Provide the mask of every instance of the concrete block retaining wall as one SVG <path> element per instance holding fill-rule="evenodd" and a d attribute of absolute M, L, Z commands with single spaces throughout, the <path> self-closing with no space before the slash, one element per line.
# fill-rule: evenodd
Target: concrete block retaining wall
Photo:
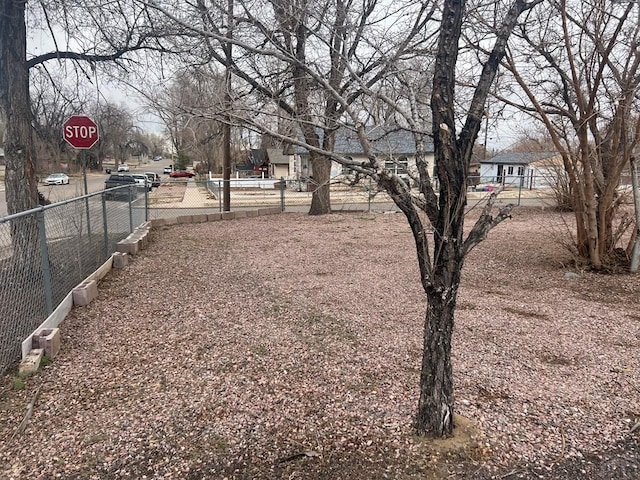
<path fill-rule="evenodd" d="M 95 272 L 73 289 L 65 299 L 47 319 L 28 337 L 22 343 L 22 361 L 19 367 L 20 374 L 28 374 L 36 371 L 45 352 L 49 358 L 54 358 L 58 353 L 61 347 L 60 331 L 57 327 L 70 311 L 73 305 L 87 305 L 98 296 L 98 281 L 104 277 L 112 267 L 119 268 L 124 268 L 128 265 L 130 256 L 135 256 L 148 246 L 153 229 L 174 225 L 251 218 L 282 213 L 280 207 L 273 207 L 254 210 L 247 210 L 207 214 L 189 215 L 151 220 L 140 225 L 126 238 L 117 244 L 115 253 Z"/>

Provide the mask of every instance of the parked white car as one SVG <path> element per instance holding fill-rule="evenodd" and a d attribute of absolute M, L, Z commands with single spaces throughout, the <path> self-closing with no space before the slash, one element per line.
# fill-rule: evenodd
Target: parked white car
<path fill-rule="evenodd" d="M 133 174 L 131 175 L 135 180 L 138 188 L 146 189 L 147 190 L 151 190 L 152 186 L 151 183 L 148 178 L 145 174 Z"/>
<path fill-rule="evenodd" d="M 151 183 L 151 187 L 159 187 L 161 183 L 161 181 L 160 177 L 157 173 L 153 172 L 144 172 L 144 175 L 146 175 L 148 179 Z"/>
<path fill-rule="evenodd" d="M 43 183 L 46 185 L 60 185 L 69 184 L 69 178 L 66 174 L 62 173 L 53 173 L 44 179 Z"/>
<path fill-rule="evenodd" d="M 117 170 L 117 172 L 128 172 L 130 171 L 130 167 L 126 164 L 119 164 Z"/>

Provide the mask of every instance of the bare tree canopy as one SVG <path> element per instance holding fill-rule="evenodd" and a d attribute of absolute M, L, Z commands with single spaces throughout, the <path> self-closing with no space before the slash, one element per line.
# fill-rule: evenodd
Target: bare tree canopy
<path fill-rule="evenodd" d="M 428 47 L 432 40 L 426 27 L 435 10 L 436 3 L 399 2 L 391 8 L 383 2 L 372 0 L 361 4 L 340 1 L 314 2 L 279 1 L 259 1 L 228 6 L 228 2 L 200 1 L 194 4 L 161 2 L 145 2 L 147 6 L 164 14 L 188 35 L 201 39 L 194 46 L 194 63 L 209 59 L 229 68 L 233 76 L 233 112 L 226 112 L 224 107 L 215 114 L 223 121 L 228 113 L 232 122 L 291 138 L 291 125 L 295 125 L 296 141 L 308 145 L 315 181 L 318 186 L 313 196 L 310 214 L 330 213 L 329 183 L 330 179 L 330 160 L 324 152 L 332 152 L 336 129 L 347 119 L 349 124 L 363 112 L 352 113 L 351 107 L 365 92 L 396 70 L 399 63 Z"/>
<path fill-rule="evenodd" d="M 623 198 L 618 189 L 622 172 L 628 171 L 629 161 L 640 140 L 639 92 L 640 82 L 640 56 L 637 49 L 640 30 L 631 2 L 622 4 L 607 0 L 591 0 L 580 2 L 569 0 L 547 2 L 548 8 L 530 13 L 527 25 L 517 31 L 518 41 L 504 62 L 511 74 L 511 84 L 503 90 L 501 98 L 525 112 L 544 125 L 555 148 L 562 157 L 577 225 L 574 249 L 575 259 L 599 270 L 621 262 L 619 245 L 622 235 L 632 223 L 631 218 L 623 217 L 617 225 L 617 214 Z M 630 253 L 631 243 L 626 251 Z"/>

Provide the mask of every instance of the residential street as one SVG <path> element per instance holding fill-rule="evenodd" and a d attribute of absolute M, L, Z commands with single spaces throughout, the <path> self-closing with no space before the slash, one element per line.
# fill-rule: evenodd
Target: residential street
<path fill-rule="evenodd" d="M 70 175 L 70 183 L 66 185 L 47 186 L 41 183 L 38 188 L 43 195 L 53 203 L 80 196 L 84 193 L 83 179 L 80 173 L 75 175 Z M 105 173 L 94 173 L 92 172 L 87 174 L 87 184 L 89 193 L 97 192 L 103 189 L 105 180 L 109 176 Z M 170 163 L 167 160 L 162 162 L 151 162 L 135 167 L 131 165 L 131 173 L 151 172 L 155 172 L 162 175 L 162 168 Z M 8 213 L 6 201 L 4 183 L 0 182 L 0 216 L 4 216 Z M 115 170 L 113 165 L 105 165 L 105 168 L 109 168 Z"/>

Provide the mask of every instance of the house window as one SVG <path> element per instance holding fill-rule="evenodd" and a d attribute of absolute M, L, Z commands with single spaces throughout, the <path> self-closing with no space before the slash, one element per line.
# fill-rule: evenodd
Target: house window
<path fill-rule="evenodd" d="M 513 175 L 514 169 L 514 167 L 512 166 L 508 166 L 507 171 L 507 175 Z"/>
<path fill-rule="evenodd" d="M 385 161 L 384 167 L 386 172 L 389 173 L 394 173 L 395 171 L 395 165 L 393 161 Z"/>
<path fill-rule="evenodd" d="M 407 174 L 408 172 L 408 160 L 406 157 L 402 157 L 398 160 L 397 167 L 397 173 L 400 174 Z"/>
<path fill-rule="evenodd" d="M 400 175 L 404 174 L 405 176 L 408 172 L 408 161 L 407 157 L 400 157 L 397 161 L 391 160 L 385 161 L 385 171 L 392 174 Z"/>
<path fill-rule="evenodd" d="M 520 177 L 524 176 L 524 168 L 523 166 L 519 166 L 518 169 L 517 173 Z"/>

